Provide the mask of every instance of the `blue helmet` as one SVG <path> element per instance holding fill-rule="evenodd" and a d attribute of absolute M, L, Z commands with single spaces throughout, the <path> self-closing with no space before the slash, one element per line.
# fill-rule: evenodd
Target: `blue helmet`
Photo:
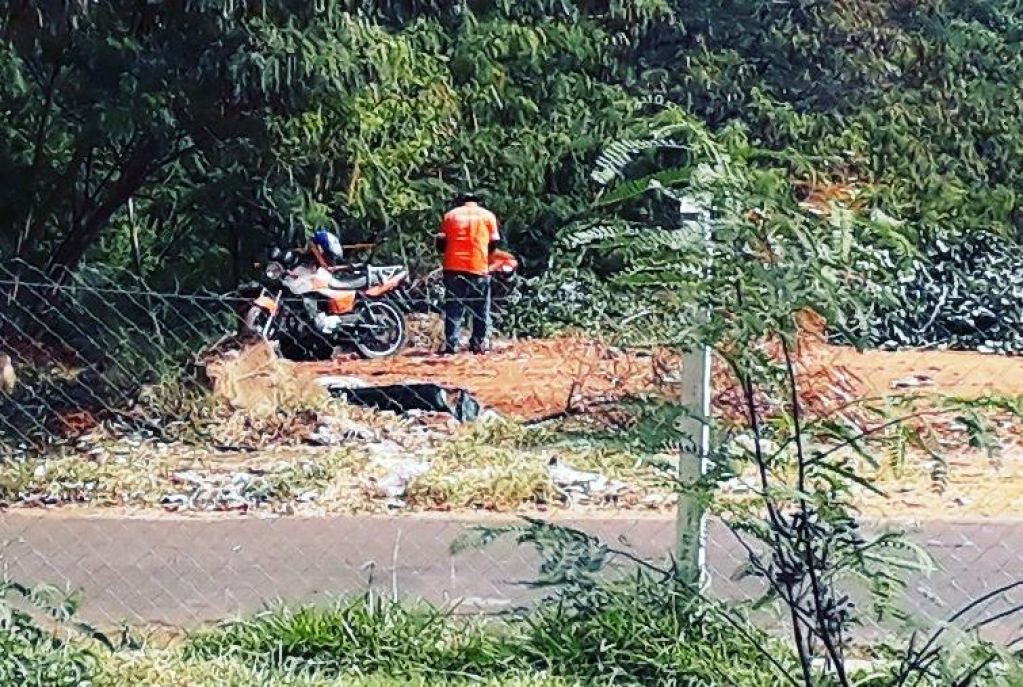
<path fill-rule="evenodd" d="M 325 260 L 331 265 L 335 264 L 343 258 L 343 249 L 340 240 L 337 235 L 323 228 L 318 228 L 310 239 L 310 244 L 318 248 Z"/>

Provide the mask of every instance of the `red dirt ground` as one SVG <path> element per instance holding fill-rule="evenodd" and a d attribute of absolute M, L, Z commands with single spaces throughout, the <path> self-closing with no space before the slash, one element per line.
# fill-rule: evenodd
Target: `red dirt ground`
<path fill-rule="evenodd" d="M 374 361 L 340 360 L 332 364 L 315 364 L 319 373 L 353 376 L 372 384 L 391 384 L 425 382 L 466 389 L 485 405 L 505 414 L 524 419 L 537 419 L 558 414 L 584 403 L 619 397 L 649 386 L 653 377 L 652 361 L 581 339 L 557 339 L 498 344 L 486 357 L 466 353 L 448 357 L 440 357 L 424 351 L 411 351 L 398 358 Z"/>
<path fill-rule="evenodd" d="M 538 419 L 649 388 L 658 373 L 656 359 L 630 354 L 592 342 L 575 339 L 509 342 L 486 356 L 466 354 L 445 358 L 414 350 L 397 359 L 374 361 L 340 360 L 330 364 L 315 364 L 318 372 L 354 376 L 371 383 L 430 382 L 470 390 L 483 404 L 509 415 L 525 419 Z M 804 347 L 804 359 L 809 379 L 833 384 L 835 376 L 853 379 L 852 385 L 869 395 L 890 395 L 898 381 L 916 375 L 923 385 L 902 389 L 902 393 L 917 391 L 955 396 L 977 397 L 989 393 L 1014 396 L 1023 395 L 1023 359 L 983 354 L 939 351 L 869 352 L 860 353 L 852 349 L 817 343 Z"/>

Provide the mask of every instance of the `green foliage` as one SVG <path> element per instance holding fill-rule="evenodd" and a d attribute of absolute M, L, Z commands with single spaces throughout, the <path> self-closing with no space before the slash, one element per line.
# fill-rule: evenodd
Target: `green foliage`
<path fill-rule="evenodd" d="M 600 585 L 585 592 L 575 592 L 527 619 L 522 652 L 535 667 L 559 675 L 571 676 L 587 682 L 604 681 L 628 684 L 652 684 L 697 687 L 712 684 L 778 686 L 791 684 L 788 677 L 764 658 L 763 651 L 771 652 L 781 665 L 795 671 L 794 659 L 781 644 L 749 626 L 738 628 L 721 620 L 718 613 L 680 584 L 643 574 L 633 579 Z"/>
<path fill-rule="evenodd" d="M 314 667 L 335 673 L 377 673 L 406 675 L 439 673 L 456 674 L 469 671 L 474 675 L 497 674 L 509 660 L 500 638 L 487 633 L 480 627 L 454 625 L 444 612 L 431 609 L 414 610 L 374 593 L 327 609 L 303 608 L 293 611 L 274 612 L 191 637 L 185 654 L 191 658 L 206 659 L 218 656 L 244 657 L 249 662 L 283 668 Z"/>
<path fill-rule="evenodd" d="M 852 499 L 858 490 L 875 488 L 857 472 L 859 461 L 878 462 L 863 445 L 887 426 L 913 428 L 904 417 L 885 425 L 861 422 L 866 401 L 821 408 L 805 400 L 799 371 L 803 316 L 814 313 L 850 339 L 897 266 L 892 256 L 906 257 L 905 239 L 894 232 L 878 207 L 846 205 L 839 199 L 822 208 L 800 204 L 795 193 L 800 177 L 816 177 L 835 160 L 808 158 L 790 150 L 782 154 L 753 144 L 747 127 L 731 124 L 715 134 L 691 115 L 667 108 L 644 146 L 642 138 L 615 146 L 600 159 L 595 177 L 610 187 L 605 197 L 615 198 L 613 221 L 588 220 L 563 234 L 562 243 L 646 309 L 643 329 L 622 326 L 618 336 L 634 344 L 683 350 L 710 348 L 727 366 L 736 383 L 741 412 L 705 418 L 718 442 L 742 432 L 751 439 L 747 444 L 719 445 L 709 456 L 716 467 L 698 484 L 679 484 L 679 492 L 709 501 L 717 478 L 732 468 L 756 476 L 755 500 L 723 506 L 721 518 L 748 555 L 736 578 L 754 577 L 767 589 L 755 607 L 777 602 L 791 622 L 793 652 L 798 658 L 799 685 L 854 685 L 847 663 L 850 629 L 871 613 L 875 620 L 895 613 L 905 570 L 930 570 L 927 555 L 896 533 L 870 536 L 861 529 Z M 907 648 L 903 673 L 883 684 L 901 686 L 929 675 L 929 667 L 945 658 L 931 640 L 924 649 Z M 973 442 L 986 441 L 979 417 L 963 415 Z M 865 608 L 853 601 L 855 588 L 867 588 L 870 604 Z M 813 663 L 823 658 L 831 666 L 820 675 Z M 992 657 L 973 662 L 979 676 Z M 950 684 L 965 686 L 975 680 L 960 677 Z M 665 185 L 660 179 L 673 179 L 684 191 Z M 672 207 L 681 215 L 671 222 Z M 576 566 L 589 573 L 592 565 Z"/>
<path fill-rule="evenodd" d="M 943 231 L 935 232 L 922 241 L 920 258 L 897 276 L 898 303 L 894 307 L 882 305 L 874 309 L 864 323 L 864 337 L 876 346 L 935 346 L 1012 354 L 1023 350 L 1023 254 L 1017 241 L 977 229 L 971 235 L 955 236 Z"/>
<path fill-rule="evenodd" d="M 183 685 L 214 685 L 218 687 L 511 687 L 582 687 L 578 684 L 541 676 L 505 676 L 482 681 L 463 678 L 440 679 L 435 676 L 410 677 L 404 676 L 395 677 L 375 674 L 366 676 L 332 676 L 312 670 L 284 671 L 251 666 L 239 659 L 216 659 L 208 661 L 183 660 L 177 651 L 154 652 L 111 662 L 95 683 L 96 687 L 119 687 Z"/>
<path fill-rule="evenodd" d="M 56 687 L 77 687 L 89 681 L 99 669 L 99 655 L 94 652 L 44 626 L 44 621 L 74 627 L 73 618 L 77 609 L 77 600 L 46 585 L 27 586 L 3 578 L 0 582 L 0 686 L 41 685 Z M 78 625 L 89 636 L 106 641 L 104 637 L 88 626 Z"/>
<path fill-rule="evenodd" d="M 727 625 L 683 589 L 645 575 L 627 580 L 588 587 L 585 591 L 563 589 L 561 600 L 509 623 L 465 624 L 435 610 L 411 610 L 373 596 L 330 609 L 274 613 L 190 638 L 185 654 L 189 661 L 241 658 L 250 665 L 295 671 L 314 666 L 323 674 L 431 675 L 439 679 L 461 677 L 477 680 L 518 675 L 545 675 L 583 683 L 704 685 L 724 681 L 731 685 L 765 687 L 790 683 L 761 662 L 765 647 L 784 657 L 784 650 L 758 631 Z"/>
<path fill-rule="evenodd" d="M 113 4 L 88 13 L 69 8 L 33 14 L 26 3 L 13 3 L 4 18 L 2 99 L 9 133 L 0 151 L 0 223 L 12 228 L 0 241 L 0 252 L 30 259 L 60 279 L 83 258 L 128 268 L 163 289 L 179 282 L 223 288 L 236 282 L 267 241 L 297 241 L 310 224 L 339 224 L 347 241 L 370 237 L 383 241 L 383 250 L 426 266 L 436 261 L 428 242 L 446 199 L 460 185 L 483 187 L 515 249 L 536 276 L 503 324 L 508 330 L 538 335 L 645 319 L 650 303 L 604 281 L 631 249 L 606 240 L 599 249 L 554 242 L 565 225 L 587 214 L 594 188 L 624 175 L 616 164 L 677 134 L 648 103 L 678 103 L 719 132 L 741 121 L 751 141 L 801 160 L 792 166 L 797 176 L 853 184 L 865 202 L 901 220 L 896 233 L 915 239 L 936 224 L 955 234 L 978 226 L 1005 234 L 1019 228 L 1019 177 L 1012 160 L 1020 139 L 1018 98 L 1013 100 L 1021 31 L 1011 0 L 914 5 L 867 4 L 859 11 L 822 1 L 798 6 L 743 0 L 683 8 L 666 3 L 471 3 L 464 8 L 432 3 L 302 3 L 277 0 L 258 5 L 210 2 L 142 7 Z M 629 170 L 630 181 L 600 195 L 596 208 L 616 208 L 625 222 L 667 221 L 651 203 L 653 185 L 675 187 L 692 173 L 677 149 L 664 164 Z"/>
<path fill-rule="evenodd" d="M 544 255 L 544 237 L 584 204 L 590 188 L 584 171 L 603 140 L 618 134 L 640 105 L 620 79 L 623 37 L 632 37 L 664 9 L 656 2 L 586 9 L 569 3 L 481 5 L 470 12 L 429 6 L 414 15 L 398 4 L 353 8 L 339 1 L 315 4 L 275 0 L 260 3 L 108 4 L 87 12 L 71 7 L 34 13 L 27 3 L 15 3 L 7 13 L 0 69 L 9 75 L 0 90 L 10 131 L 0 152 L 5 233 L 0 249 L 60 273 L 86 256 L 171 282 L 177 279 L 210 284 L 210 277 L 235 278 L 268 240 L 298 240 L 312 223 L 341 223 L 346 238 L 375 237 L 391 249 L 426 248 L 446 201 L 458 186 L 484 187 L 509 236 L 530 253 Z"/>
<path fill-rule="evenodd" d="M 692 54 L 694 45 L 705 45 L 680 72 L 666 77 L 665 90 L 715 125 L 733 116 L 746 122 L 761 143 L 775 149 L 791 148 L 812 156 L 843 156 L 843 163 L 832 171 L 848 181 L 856 180 L 881 197 L 894 215 L 909 220 L 917 231 L 936 223 L 965 232 L 977 227 L 1012 233 L 1019 229 L 1018 196 L 1022 184 L 1012 150 L 1021 139 L 1020 100 L 1009 95 L 1018 89 L 1023 29 L 1016 0 L 959 0 L 939 3 L 811 2 L 797 5 L 733 0 L 698 6 L 687 17 L 686 27 L 663 57 Z"/>
<path fill-rule="evenodd" d="M 782 3 L 742 0 L 681 6 L 663 1 L 584 3 L 299 2 L 295 0 L 137 4 L 117 1 L 88 9 L 57 3 L 40 7 L 18 0 L 1 14 L 0 97 L 6 130 L 0 148 L 0 253 L 18 255 L 59 274 L 84 258 L 123 266 L 168 286 L 177 282 L 223 287 L 242 275 L 267 241 L 299 238 L 310 223 L 338 223 L 349 241 L 371 236 L 384 242 L 383 250 L 433 263 L 428 240 L 453 189 L 468 184 L 483 188 L 531 272 L 544 272 L 558 230 L 587 212 L 596 186 L 588 171 L 608 140 L 641 141 L 658 103 L 680 105 L 717 133 L 740 121 L 756 144 L 826 162 L 802 171 L 859 188 L 859 201 L 883 207 L 912 239 L 938 225 L 955 234 L 981 228 L 1005 235 L 1020 231 L 1018 148 L 1023 137 L 1018 92 L 1022 31 L 1017 0 L 963 0 L 917 3 Z M 669 187 L 679 181 L 671 165 L 652 169 L 598 201 L 605 206 L 636 197 L 654 179 Z M 555 300 L 539 294 L 538 308 Z"/>

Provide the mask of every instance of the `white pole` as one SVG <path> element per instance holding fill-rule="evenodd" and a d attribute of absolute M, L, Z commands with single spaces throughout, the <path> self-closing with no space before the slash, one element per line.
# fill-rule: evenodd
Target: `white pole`
<path fill-rule="evenodd" d="M 678 475 L 681 488 L 686 489 L 686 485 L 694 485 L 707 473 L 709 456 L 710 430 L 709 424 L 711 395 L 711 352 L 709 347 L 701 347 L 684 355 L 681 379 L 681 404 L 684 414 L 679 423 L 681 438 Z M 680 577 L 688 584 L 700 586 L 703 582 L 706 559 L 706 519 L 701 494 L 690 490 L 680 492 L 676 519 L 677 561 Z"/>
<path fill-rule="evenodd" d="M 682 363 L 680 404 L 683 411 L 679 426 L 681 436 L 678 474 L 680 490 L 676 522 L 677 558 L 678 572 L 683 581 L 701 588 L 705 580 L 707 525 L 703 499 L 696 485 L 709 470 L 711 394 L 711 348 L 704 345 L 685 352 Z M 711 223 L 709 213 L 700 204 L 684 199 L 680 209 L 684 217 L 700 217 L 696 223 L 697 235 L 707 249 L 706 271 L 709 278 L 711 266 Z M 697 316 L 705 320 L 707 312 Z"/>

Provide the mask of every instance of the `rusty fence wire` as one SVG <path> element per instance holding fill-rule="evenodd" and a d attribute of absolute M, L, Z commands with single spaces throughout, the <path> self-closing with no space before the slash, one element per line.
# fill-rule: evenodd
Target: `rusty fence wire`
<path fill-rule="evenodd" d="M 507 539 L 485 549 L 454 552 L 453 544 L 473 525 L 511 521 L 523 512 L 571 525 L 653 560 L 670 556 L 675 546 L 674 484 L 663 468 L 677 458 L 677 356 L 618 348 L 589 333 L 544 340 L 514 339 L 498 330 L 488 355 L 436 356 L 444 334 L 438 307 L 425 290 L 410 297 L 409 342 L 398 356 L 369 361 L 349 352 L 319 360 L 288 360 L 259 338 L 236 336 L 252 296 L 157 292 L 119 273 L 87 268 L 58 281 L 18 264 L 0 269 L 0 557 L 6 577 L 81 590 L 85 617 L 97 623 L 184 627 L 250 614 L 275 601 L 316 602 L 373 588 L 455 606 L 462 612 L 503 612 L 528 602 L 538 594 L 522 583 L 536 575 L 537 554 Z M 999 451 L 957 446 L 940 457 L 907 451 L 870 477 L 887 496 L 864 494 L 858 506 L 870 529 L 897 528 L 932 556 L 934 568 L 910 574 L 903 602 L 910 623 L 934 624 L 966 603 L 1023 576 L 1023 471 L 1017 421 L 994 412 Z M 1023 391 L 1018 359 L 951 352 L 860 353 L 820 341 L 805 360 L 805 403 L 910 392 L 1011 399 Z M 735 580 L 747 554 L 713 516 L 706 545 L 710 595 L 745 602 L 761 592 L 757 582 Z M 734 393 L 715 368 L 714 412 L 735 403 Z M 740 498 L 754 488 L 740 475 L 720 485 L 722 498 Z M 967 419 L 931 428 L 939 445 Z M 1008 618 L 987 628 L 1007 637 L 1018 622 Z M 865 634 L 892 631 L 892 625 L 874 625 Z"/>

